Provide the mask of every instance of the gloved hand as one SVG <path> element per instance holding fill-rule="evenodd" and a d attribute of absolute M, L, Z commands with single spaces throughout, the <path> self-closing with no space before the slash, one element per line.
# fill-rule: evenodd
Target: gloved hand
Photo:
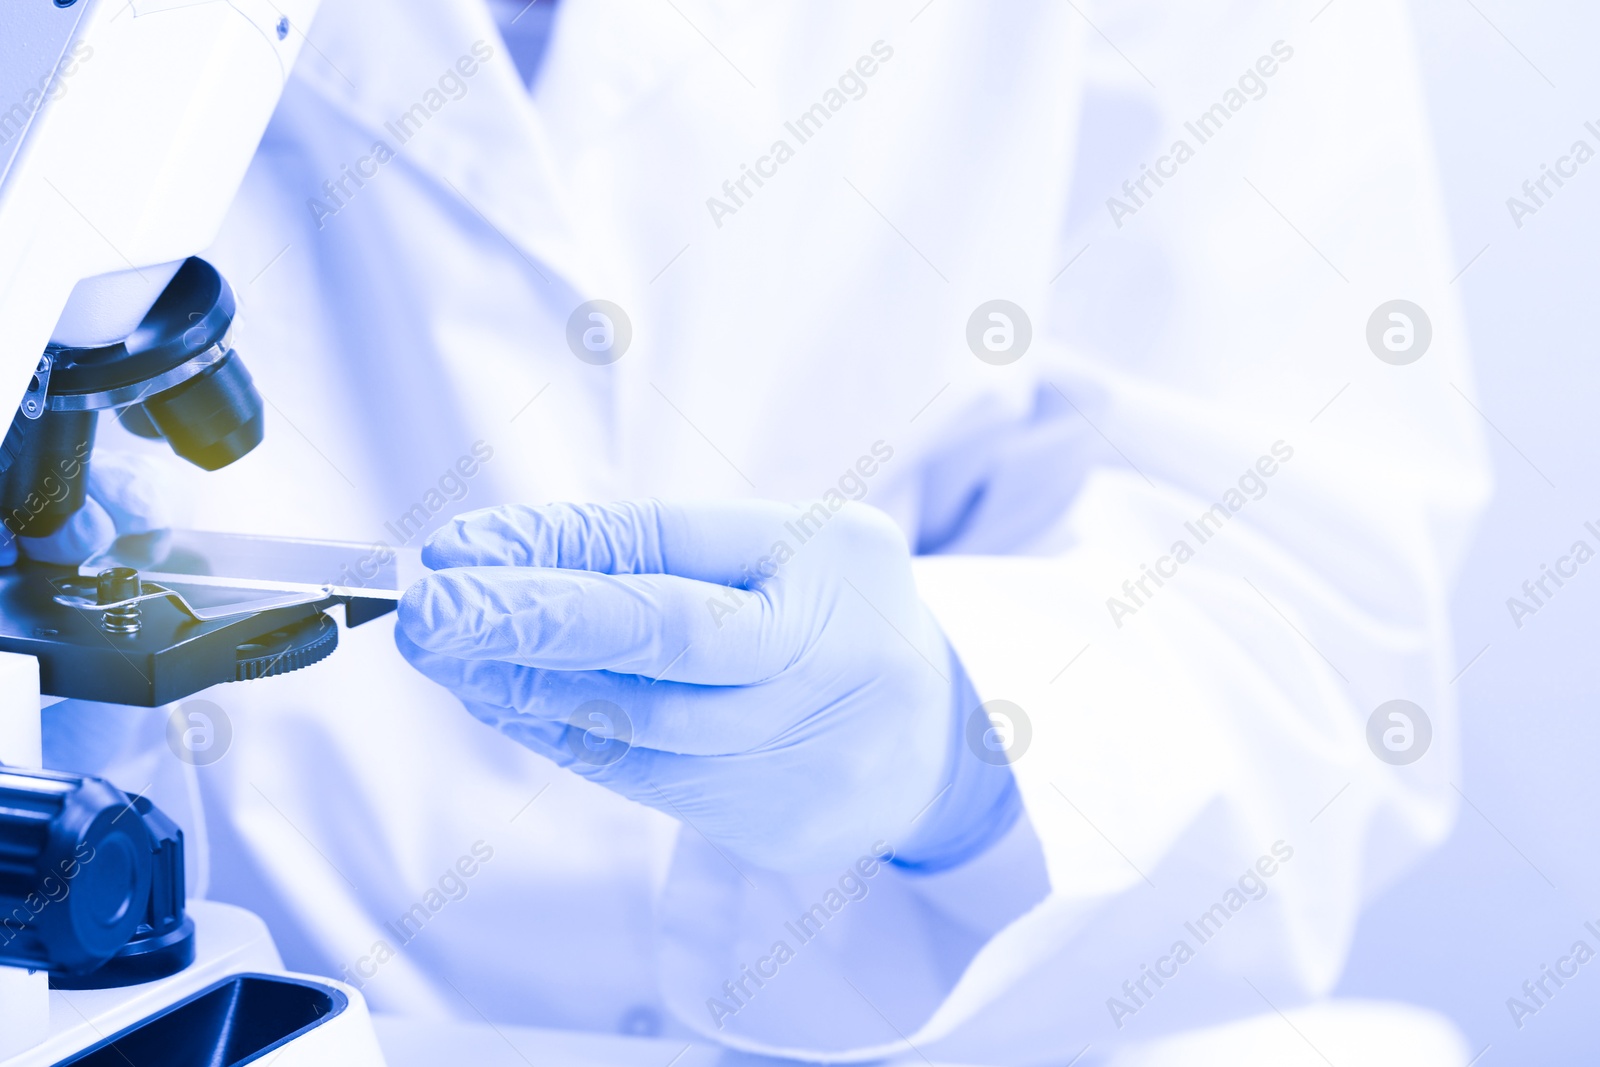
<path fill-rule="evenodd" d="M 85 502 L 57 532 L 44 537 L 17 537 L 8 526 L 0 525 L 0 566 L 14 563 L 21 554 L 38 561 L 68 565 L 77 564 L 109 546 L 118 537 L 129 533 L 148 536 L 152 559 L 163 556 L 161 542 L 172 525 L 168 505 L 171 495 L 162 463 L 152 457 L 130 452 L 103 450 L 94 452 L 88 471 Z"/>
<path fill-rule="evenodd" d="M 962 741 L 963 725 L 979 703 L 953 651 L 914 587 L 905 539 L 889 518 L 871 507 L 851 503 L 836 513 L 765 502 L 665 503 L 652 500 L 604 505 L 510 506 L 465 514 L 434 534 L 422 555 L 435 572 L 410 588 L 400 603 L 396 635 L 401 652 L 422 672 L 455 692 L 474 715 L 535 751 L 614 791 L 678 818 L 721 850 L 770 870 L 800 871 L 847 863 L 883 840 L 904 866 L 938 869 L 964 861 L 1007 830 L 1021 809 L 1010 769 L 977 759 Z"/>

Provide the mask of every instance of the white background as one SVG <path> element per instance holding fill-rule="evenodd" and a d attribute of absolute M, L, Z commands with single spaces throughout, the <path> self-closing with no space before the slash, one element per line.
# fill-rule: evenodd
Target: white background
<path fill-rule="evenodd" d="M 1453 597 L 1458 669 L 1487 647 L 1459 679 L 1465 765 L 1457 784 L 1466 799 L 1451 840 L 1365 916 L 1340 994 L 1400 998 L 1444 1011 L 1466 1032 L 1478 1065 L 1595 1063 L 1600 1056 L 1600 958 L 1588 964 L 1537 1014 L 1515 1027 L 1505 1001 L 1581 937 L 1599 951 L 1600 940 L 1582 929 L 1584 920 L 1600 923 L 1600 560 L 1593 561 L 1518 631 L 1504 602 L 1580 536 L 1585 519 L 1600 525 L 1599 394 L 1595 311 L 1600 302 L 1600 158 L 1591 162 L 1518 230 L 1505 201 L 1581 136 L 1600 149 L 1583 122 L 1600 123 L 1600 6 L 1575 0 L 1414 0 L 1412 6 L 1457 263 L 1482 255 L 1459 277 L 1477 370 L 1477 396 L 1495 465 L 1495 494 Z M 1320 18 L 1359 17 L 1360 0 L 1336 0 Z"/>

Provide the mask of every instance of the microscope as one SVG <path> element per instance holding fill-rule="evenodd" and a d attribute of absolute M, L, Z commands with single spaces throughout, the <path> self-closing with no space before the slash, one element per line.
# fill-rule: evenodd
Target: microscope
<path fill-rule="evenodd" d="M 349 626 L 393 610 L 396 582 L 343 587 L 318 570 L 344 546 L 175 531 L 127 537 L 76 567 L 31 561 L 22 540 L 56 534 L 86 502 L 98 429 L 111 417 L 136 436 L 165 441 L 178 457 L 209 471 L 249 454 L 267 430 L 263 400 L 234 341 L 235 295 L 226 278 L 196 254 L 211 244 L 256 149 L 303 42 L 316 0 L 8 0 L 0 14 L 0 412 L 13 412 L 0 445 L 0 540 L 24 546 L 17 562 L 0 567 L 0 1066 L 127 1064 L 341 1063 L 357 1066 L 383 1063 L 361 993 L 332 979 L 286 973 L 264 924 L 243 909 L 185 897 L 182 830 L 147 799 L 97 777 L 42 768 L 40 706 L 51 697 L 157 707 L 218 683 L 240 683 L 308 666 L 335 651 L 339 626 L 327 610 L 339 605 Z"/>

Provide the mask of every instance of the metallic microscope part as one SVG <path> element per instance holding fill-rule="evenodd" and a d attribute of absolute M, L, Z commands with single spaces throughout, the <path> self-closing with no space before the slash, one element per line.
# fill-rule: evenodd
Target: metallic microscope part
<path fill-rule="evenodd" d="M 97 989 L 143 982 L 182 970 L 194 956 L 194 925 L 186 916 L 182 831 L 147 798 L 124 793 L 105 779 L 63 772 L 0 766 L 0 842 L 5 842 L 6 865 L 0 881 L 0 964 L 50 970 L 54 988 Z"/>
<path fill-rule="evenodd" d="M 264 433 L 264 404 L 242 359 L 229 343 L 236 306 L 231 287 L 209 263 L 193 257 L 183 262 L 133 333 L 118 343 L 85 349 L 52 344 L 41 359 L 0 449 L 0 519 L 13 534 L 38 537 L 54 533 L 83 505 L 99 410 L 121 408 L 124 425 L 142 436 L 164 438 L 178 455 L 206 470 L 216 470 L 233 462 L 259 445 Z"/>
<path fill-rule="evenodd" d="M 231 351 L 229 331 L 223 338 L 181 363 L 145 381 L 110 386 L 98 392 L 73 394 L 59 393 L 48 396 L 47 408 L 51 411 L 75 411 L 117 408 L 138 403 L 146 398 L 174 387 L 194 377 L 227 358 Z"/>
<path fill-rule="evenodd" d="M 423 570 L 418 551 L 342 542 L 215 533 L 177 529 L 153 535 L 127 535 L 76 569 L 25 561 L 0 569 L 0 649 L 38 657 L 44 694 L 140 706 L 167 704 L 215 684 L 278 674 L 312 665 L 336 649 L 339 629 L 326 610 L 341 604 L 346 626 L 360 625 L 393 610 L 403 589 Z"/>
<path fill-rule="evenodd" d="M 53 597 L 55 603 L 85 612 L 101 612 L 108 616 L 121 612 L 132 611 L 137 619 L 137 605 L 148 600 L 168 598 L 194 619 L 208 621 L 246 616 L 274 609 L 321 602 L 335 595 L 331 589 L 325 588 L 312 592 L 294 592 L 264 597 L 255 595 L 253 590 L 237 590 L 243 599 L 212 607 L 196 606 L 182 590 L 150 582 L 139 582 L 137 593 L 125 586 L 116 593 L 107 592 L 106 576 L 115 572 L 127 572 L 137 579 L 139 574 L 131 568 L 119 567 L 99 572 L 94 598 L 65 591 Z M 59 587 L 65 590 L 81 588 L 80 584 L 71 579 L 62 579 Z M 102 625 L 109 630 L 113 628 L 103 621 Z"/>
<path fill-rule="evenodd" d="M 19 411 L 23 417 L 30 420 L 36 420 L 46 411 L 46 401 L 53 362 L 50 355 L 41 356 Z"/>
<path fill-rule="evenodd" d="M 102 608 L 101 628 L 112 633 L 137 633 L 141 626 L 141 614 L 137 604 L 142 592 L 138 572 L 132 568 L 120 567 L 106 569 L 97 577 L 97 600 Z"/>
<path fill-rule="evenodd" d="M 428 573 L 417 548 L 218 532 L 177 528 L 166 533 L 163 546 L 155 556 L 140 535 L 124 536 L 80 565 L 78 575 L 91 579 L 107 567 L 134 566 L 145 581 L 182 589 L 195 606 L 207 609 L 217 606 L 214 597 L 195 603 L 201 586 L 231 590 L 242 600 L 247 589 L 259 595 L 299 595 L 311 601 L 333 595 L 395 602 L 414 581 Z"/>

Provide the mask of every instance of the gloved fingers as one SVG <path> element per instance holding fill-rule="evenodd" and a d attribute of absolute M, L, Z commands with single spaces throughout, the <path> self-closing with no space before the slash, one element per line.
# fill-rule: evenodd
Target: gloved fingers
<path fill-rule="evenodd" d="M 560 744 L 571 760 L 562 765 L 617 794 L 654 809 L 679 821 L 689 831 L 705 836 L 708 841 L 723 841 L 725 849 L 748 834 L 746 810 L 723 792 L 726 780 L 752 779 L 755 773 L 748 761 L 759 757 L 744 755 L 706 757 L 663 752 L 640 746 L 621 748 L 568 725 Z"/>
<path fill-rule="evenodd" d="M 152 457 L 130 452 L 96 452 L 89 466 L 87 488 L 88 496 L 101 505 L 113 521 L 117 534 L 141 534 L 169 528 L 174 525 L 172 512 L 175 493 L 169 482 L 166 466 Z"/>
<path fill-rule="evenodd" d="M 484 724 L 497 729 L 504 720 L 517 714 L 514 709 L 481 701 L 461 699 L 461 702 L 472 716 Z"/>
<path fill-rule="evenodd" d="M 586 728 L 564 722 L 545 721 L 489 704 L 469 702 L 468 706 L 476 718 L 497 727 L 502 734 L 545 758 L 626 798 L 663 812 L 714 841 L 736 836 L 742 813 L 706 785 L 752 757 L 745 755 L 710 757 L 664 752 L 636 743 L 623 742 L 603 719 Z"/>
<path fill-rule="evenodd" d="M 88 498 L 80 508 L 69 517 L 60 529 L 49 535 L 41 537 L 20 537 L 16 539 L 24 555 L 39 561 L 62 565 L 75 565 L 110 546 L 116 535 L 115 523 L 104 507 L 92 498 Z"/>
<path fill-rule="evenodd" d="M 495 565 L 553 567 L 595 571 L 608 574 L 666 573 L 722 584 L 742 584 L 779 539 L 787 537 L 783 524 L 795 517 L 794 507 L 765 501 L 711 501 L 670 503 L 650 499 L 601 504 L 562 503 L 540 506 L 513 505 L 464 513 L 434 533 L 423 550 L 423 561 L 432 568 Z"/>
<path fill-rule="evenodd" d="M 521 715 L 514 709 L 486 702 L 463 700 L 463 704 L 473 717 L 527 748 L 563 767 L 570 766 L 576 759 L 563 742 L 569 724 L 557 722 L 548 722 Z"/>
<path fill-rule="evenodd" d="M 507 716 L 495 724 L 499 731 L 512 740 L 549 759 L 560 767 L 571 767 L 577 760 L 565 740 L 569 727 L 566 723 L 540 721 L 516 717 L 514 712 L 507 711 Z"/>
<path fill-rule="evenodd" d="M 765 595 L 669 575 L 604 575 L 583 571 L 500 566 L 456 568 L 433 573 L 415 583 L 400 600 L 397 628 L 420 647 L 434 653 L 466 659 L 499 660 L 555 670 L 602 670 L 705 685 L 748 685 L 772 678 L 805 650 L 785 648 L 773 606 Z"/>
<path fill-rule="evenodd" d="M 39 561 L 64 565 L 74 565 L 109 547 L 121 535 L 144 535 L 151 541 L 146 552 L 153 559 L 163 554 L 161 540 L 172 523 L 171 506 L 172 495 L 163 465 L 152 457 L 126 452 L 97 452 L 88 468 L 85 505 L 71 515 L 61 529 L 47 536 L 17 538 L 22 554 Z M 0 562 L 8 562 L 6 549 L 0 547 Z M 13 545 L 10 561 L 16 559 Z"/>
<path fill-rule="evenodd" d="M 780 712 L 781 698 L 771 684 L 746 687 L 701 686 L 604 671 L 551 671 L 498 661 L 460 659 L 425 651 L 397 630 L 396 641 L 403 655 L 423 674 L 450 690 L 472 711 L 474 705 L 497 709 L 501 721 L 520 716 L 551 724 L 568 723 L 588 727 L 597 715 L 611 719 L 617 737 L 652 749 L 692 755 L 721 755 L 752 750 L 768 743 L 787 721 Z"/>
<path fill-rule="evenodd" d="M 521 715 L 510 709 L 481 705 L 472 714 L 498 729 L 502 734 L 562 767 L 568 768 L 585 777 L 598 778 L 610 767 L 627 758 L 647 760 L 651 751 L 622 741 L 601 722 L 582 729 L 563 722 L 552 722 Z M 487 717 L 495 711 L 501 716 L 496 720 Z"/>
<path fill-rule="evenodd" d="M 461 703 L 474 718 L 486 725 L 509 736 L 528 747 L 555 760 L 566 723 L 548 722 L 524 715 L 514 708 L 487 701 L 470 699 L 458 696 Z M 508 725 L 516 729 L 507 730 Z"/>

